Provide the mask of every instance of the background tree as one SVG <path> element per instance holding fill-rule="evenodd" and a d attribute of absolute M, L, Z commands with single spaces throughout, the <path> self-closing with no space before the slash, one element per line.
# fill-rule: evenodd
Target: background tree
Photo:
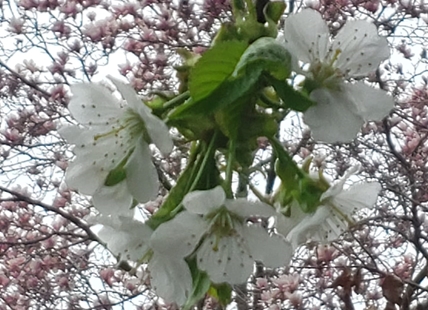
<path fill-rule="evenodd" d="M 101 81 L 106 73 L 127 77 L 133 87 L 143 95 L 152 96 L 155 91 L 178 92 L 178 79 L 173 68 L 177 67 L 181 80 L 186 73 L 185 50 L 200 54 L 208 47 L 221 22 L 232 19 L 228 1 L 149 1 L 131 2 L 22 0 L 1 2 L 0 89 L 1 98 L 0 123 L 1 184 L 0 233 L 0 302 L 0 309 L 109 309 L 114 306 L 136 308 L 174 308 L 160 301 L 153 292 L 143 266 L 130 272 L 126 266 L 117 266 L 113 257 L 100 246 L 86 219 L 94 211 L 88 198 L 69 190 L 62 181 L 71 153 L 56 131 L 59 121 L 68 121 L 69 85 L 79 81 Z M 337 145 L 315 143 L 296 115 L 289 115 L 281 140 L 298 162 L 312 156 L 314 164 L 324 168 L 333 177 L 341 176 L 349 166 L 360 162 L 364 170 L 361 179 L 381 181 L 383 189 L 376 208 L 365 212 L 363 219 L 331 246 L 308 245 L 300 248 L 289 268 L 275 272 L 259 267 L 248 285 L 235 287 L 235 301 L 239 309 L 362 309 L 424 309 L 428 307 L 426 281 L 428 262 L 426 209 L 428 198 L 427 174 L 428 92 L 426 43 L 428 5 L 421 1 L 295 1 L 288 6 L 295 12 L 307 6 L 320 11 L 329 24 L 332 33 L 336 33 L 349 18 L 371 19 L 389 39 L 394 56 L 370 77 L 370 81 L 394 95 L 397 107 L 384 121 L 368 124 L 353 143 Z M 188 146 L 179 144 L 166 161 L 157 160 L 157 167 L 173 181 L 180 174 Z M 261 138 L 256 167 L 266 175 L 267 195 L 275 179 L 270 147 Z M 141 215 L 155 212 L 168 188 L 167 180 L 157 201 L 141 207 Z M 213 298 L 208 297 L 197 307 L 214 308 L 220 307 Z M 253 174 L 253 184 L 261 179 Z"/>

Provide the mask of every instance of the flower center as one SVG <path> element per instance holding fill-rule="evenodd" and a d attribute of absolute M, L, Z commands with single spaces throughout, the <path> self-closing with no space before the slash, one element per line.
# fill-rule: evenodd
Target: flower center
<path fill-rule="evenodd" d="M 341 49 L 335 49 L 334 53 L 329 61 L 322 61 L 318 60 L 311 64 L 308 71 L 312 73 L 312 79 L 308 79 L 305 82 L 305 86 L 310 92 L 318 88 L 326 88 L 334 90 L 338 90 L 341 81 L 343 77 L 343 73 L 338 69 L 334 65 L 338 58 L 341 52 Z"/>
<path fill-rule="evenodd" d="M 94 141 L 111 136 L 120 137 L 121 133 L 125 136 L 133 140 L 142 134 L 147 141 L 147 132 L 144 123 L 139 115 L 131 109 L 126 109 L 122 117 L 117 120 L 116 125 L 111 125 L 111 130 L 94 136 Z"/>
<path fill-rule="evenodd" d="M 234 214 L 229 212 L 226 207 L 222 206 L 221 208 L 207 215 L 207 219 L 210 223 L 210 227 L 207 233 L 215 236 L 215 242 L 213 246 L 213 251 L 218 251 L 218 244 L 222 237 L 228 237 L 236 234 L 236 230 L 234 228 L 235 222 L 242 221 L 238 216 Z"/>

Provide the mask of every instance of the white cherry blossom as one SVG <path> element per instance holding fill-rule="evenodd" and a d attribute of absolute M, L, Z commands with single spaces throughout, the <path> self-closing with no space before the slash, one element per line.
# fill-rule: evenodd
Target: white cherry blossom
<path fill-rule="evenodd" d="M 136 220 L 131 216 L 124 216 L 110 217 L 101 215 L 94 218 L 92 223 L 104 225 L 96 234 L 112 253 L 120 257 L 120 259 L 138 262 L 149 259 L 147 268 L 150 273 L 151 283 L 152 287 L 160 297 L 169 303 L 175 302 L 179 305 L 183 305 L 191 293 L 192 285 L 192 279 L 189 267 L 182 257 L 177 256 L 170 253 L 161 253 L 150 247 L 150 239 L 154 231 L 145 224 Z"/>
<path fill-rule="evenodd" d="M 314 213 L 310 214 L 303 212 L 299 206 L 295 203 L 291 205 L 290 213 L 290 217 L 286 217 L 280 214 L 277 218 L 277 231 L 286 237 L 291 243 L 294 249 L 303 244 L 309 239 L 314 241 L 325 242 L 330 242 L 336 239 L 354 223 L 352 216 L 356 212 L 365 208 L 370 208 L 374 206 L 381 188 L 380 184 L 376 182 L 356 184 L 345 190 L 343 187 L 346 181 L 351 175 L 355 173 L 358 168 L 358 166 L 348 170 L 346 174 L 335 184 L 331 186 L 328 190 L 324 192 L 320 199 L 320 205 Z"/>
<path fill-rule="evenodd" d="M 157 173 L 151 159 L 151 153 L 148 143 L 154 143 L 164 156 L 172 150 L 173 145 L 166 125 L 158 118 L 152 114 L 150 110 L 137 96 L 134 90 L 129 86 L 113 78 L 110 78 L 125 101 L 118 100 L 106 87 L 91 83 L 79 83 L 71 86 L 73 96 L 69 104 L 68 108 L 79 125 L 64 126 L 59 132 L 69 143 L 75 145 L 74 150 L 76 157 L 66 170 L 66 182 L 70 187 L 79 190 L 82 194 L 92 195 L 94 205 L 103 214 L 120 214 L 130 208 L 134 199 L 139 202 L 144 203 L 156 197 L 159 183 Z M 115 172 L 117 181 L 106 185 L 107 177 Z"/>
<path fill-rule="evenodd" d="M 390 54 L 386 38 L 379 36 L 375 25 L 366 21 L 348 21 L 332 40 L 326 23 L 317 11 L 307 9 L 288 17 L 285 22 L 284 37 L 285 46 L 293 56 L 296 71 L 303 74 L 308 78 L 305 84 L 309 88 L 311 99 L 315 101 L 316 105 L 308 109 L 304 114 L 305 121 L 309 126 L 315 139 L 330 143 L 339 142 L 348 142 L 354 139 L 365 121 L 374 120 L 379 120 L 386 116 L 394 106 L 393 99 L 384 91 L 373 88 L 361 81 L 352 82 L 348 80 L 365 77 L 376 69 L 382 61 L 388 58 Z M 299 61 L 305 65 L 301 71 Z"/>
<path fill-rule="evenodd" d="M 152 236 L 151 247 L 162 253 L 170 253 L 182 257 L 186 257 L 196 250 L 197 265 L 199 269 L 206 272 L 214 283 L 240 284 L 245 282 L 253 271 L 254 261 L 261 261 L 265 266 L 274 268 L 286 265 L 290 260 L 292 253 L 291 246 L 281 237 L 277 235 L 270 236 L 265 229 L 256 225 L 247 225 L 247 219 L 254 216 L 269 217 L 275 215 L 275 210 L 266 204 L 259 202 L 250 202 L 245 199 L 226 199 L 224 190 L 219 186 L 210 190 L 192 192 L 186 195 L 182 203 L 186 210 L 177 215 L 174 219 L 159 226 Z"/>

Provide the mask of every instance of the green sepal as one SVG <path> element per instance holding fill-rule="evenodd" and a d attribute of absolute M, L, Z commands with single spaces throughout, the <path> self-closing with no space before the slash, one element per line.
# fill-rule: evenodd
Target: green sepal
<path fill-rule="evenodd" d="M 277 24 L 280 19 L 282 16 L 287 6 L 285 2 L 283 1 L 269 1 L 264 10 L 266 20 L 270 20 L 276 24 Z"/>
<path fill-rule="evenodd" d="M 320 199 L 322 195 L 326 189 L 322 188 L 318 182 L 312 179 L 309 176 L 299 181 L 299 196 L 295 197 L 299 204 L 299 205 L 303 212 L 307 213 L 311 213 L 315 212 L 317 208 L 320 204 Z"/>
<path fill-rule="evenodd" d="M 272 77 L 268 77 L 268 81 L 274 88 L 279 97 L 283 100 L 284 104 L 284 108 L 288 108 L 295 111 L 304 112 L 310 107 L 315 105 L 315 102 L 310 99 L 305 93 L 296 90 L 285 80 L 279 80 Z"/>
<path fill-rule="evenodd" d="M 209 290 L 211 285 L 211 281 L 208 275 L 204 272 L 199 270 L 196 263 L 196 258 L 194 258 L 190 260 L 189 259 L 188 264 L 192 275 L 193 283 L 193 288 L 191 294 L 188 298 L 182 309 L 185 310 L 189 310 L 200 300 L 205 297 L 206 294 Z"/>
<path fill-rule="evenodd" d="M 171 219 L 175 215 L 170 213 L 177 208 L 177 207 L 181 202 L 188 191 L 188 185 L 191 181 L 191 178 L 194 166 L 193 164 L 189 164 L 182 173 L 177 181 L 176 185 L 172 187 L 169 193 L 164 202 L 155 214 L 151 218 L 146 221 L 146 224 L 153 229 L 155 229 L 161 224 Z"/>
<path fill-rule="evenodd" d="M 113 186 L 121 182 L 126 179 L 126 173 L 125 164 L 121 164 L 109 172 L 104 183 L 105 186 Z"/>
<path fill-rule="evenodd" d="M 208 294 L 214 298 L 219 302 L 221 306 L 225 307 L 230 304 L 232 296 L 232 289 L 230 285 L 226 283 L 221 283 L 223 284 L 213 284 L 209 289 Z"/>
<path fill-rule="evenodd" d="M 226 22 L 221 25 L 219 30 L 213 40 L 212 45 L 215 46 L 221 42 L 228 41 L 239 40 L 241 36 L 238 33 L 238 29 L 235 24 L 228 22 Z"/>

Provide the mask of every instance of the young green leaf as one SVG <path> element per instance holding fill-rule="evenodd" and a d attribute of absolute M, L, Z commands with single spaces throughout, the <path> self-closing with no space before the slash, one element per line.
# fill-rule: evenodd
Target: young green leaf
<path fill-rule="evenodd" d="M 247 43 L 240 41 L 225 41 L 216 43 L 211 49 L 204 53 L 191 71 L 188 85 L 191 96 L 195 102 L 206 97 L 224 82 L 232 73 L 242 54 L 247 47 Z"/>
<path fill-rule="evenodd" d="M 236 66 L 233 76 L 248 74 L 255 70 L 269 73 L 269 75 L 273 76 L 277 79 L 285 79 L 290 75 L 291 69 L 291 56 L 284 46 L 276 41 L 276 39 L 269 37 L 262 37 L 249 46 L 244 53 Z"/>

